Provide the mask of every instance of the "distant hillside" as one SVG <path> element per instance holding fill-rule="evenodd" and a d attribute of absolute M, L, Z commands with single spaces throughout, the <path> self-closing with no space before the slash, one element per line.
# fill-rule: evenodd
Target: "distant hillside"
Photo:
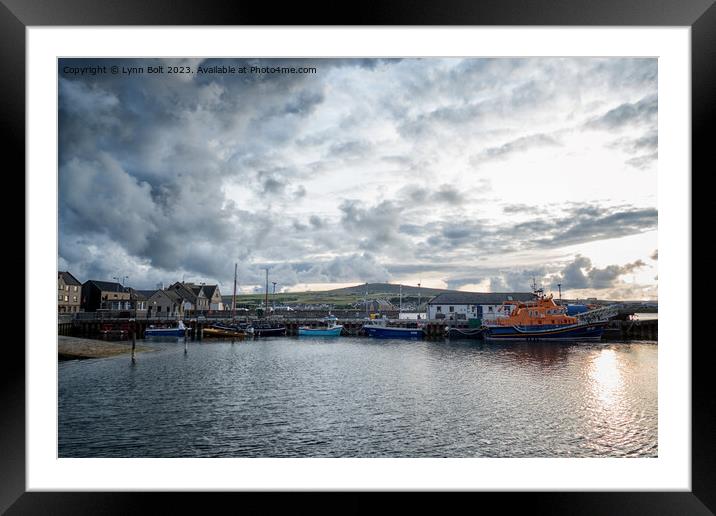
<path fill-rule="evenodd" d="M 371 299 L 387 299 L 397 303 L 400 295 L 400 285 L 387 283 L 370 283 L 323 291 L 311 291 L 269 294 L 269 303 L 287 303 L 320 304 L 324 303 L 333 305 L 337 307 L 341 306 L 345 307 L 362 301 L 366 294 Z M 453 290 L 426 288 L 414 286 L 402 285 L 403 301 L 420 297 L 423 303 L 435 295 L 446 292 L 457 292 Z M 263 302 L 265 294 L 261 293 L 237 295 L 237 305 L 256 306 Z M 231 295 L 223 295 L 223 303 L 231 304 Z"/>
<path fill-rule="evenodd" d="M 399 295 L 401 288 L 399 284 L 385 283 L 369 283 L 329 290 L 324 292 L 328 294 L 342 294 L 363 296 L 366 292 L 369 296 L 378 294 Z M 422 296 L 432 296 L 446 292 L 457 292 L 453 290 L 429 288 L 406 285 L 402 285 L 402 291 L 403 295 L 416 296 L 419 294 Z"/>

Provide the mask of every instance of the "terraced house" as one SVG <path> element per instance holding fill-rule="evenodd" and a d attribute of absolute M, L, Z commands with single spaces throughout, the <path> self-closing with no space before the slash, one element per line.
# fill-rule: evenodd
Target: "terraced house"
<path fill-rule="evenodd" d="M 58 313 L 78 313 L 81 309 L 81 303 L 82 285 L 71 273 L 64 271 L 58 271 Z"/>

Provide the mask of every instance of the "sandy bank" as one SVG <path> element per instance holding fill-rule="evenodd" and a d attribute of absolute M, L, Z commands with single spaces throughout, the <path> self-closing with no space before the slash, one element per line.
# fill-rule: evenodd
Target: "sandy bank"
<path fill-rule="evenodd" d="M 58 360 L 67 360 L 97 358 L 102 358 L 131 353 L 131 341 L 106 341 L 64 336 L 58 336 Z M 145 346 L 136 345 L 136 352 L 150 351 L 152 349 Z"/>

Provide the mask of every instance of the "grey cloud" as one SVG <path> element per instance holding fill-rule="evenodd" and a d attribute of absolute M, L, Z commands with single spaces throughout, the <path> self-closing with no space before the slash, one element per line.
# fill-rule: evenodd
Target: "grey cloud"
<path fill-rule="evenodd" d="M 658 134 L 654 129 L 637 138 L 621 138 L 616 140 L 609 145 L 610 147 L 622 150 L 630 154 L 634 154 L 638 152 L 651 151 L 656 151 L 658 147 Z"/>
<path fill-rule="evenodd" d="M 654 123 L 658 112 L 658 102 L 656 94 L 649 95 L 634 103 L 624 103 L 601 116 L 593 119 L 585 124 L 586 128 L 608 130 L 622 127 L 629 124 Z"/>
<path fill-rule="evenodd" d="M 654 153 L 638 156 L 629 159 L 625 162 L 626 164 L 639 169 L 645 169 L 649 168 L 652 164 L 658 161 L 658 153 L 654 151 Z"/>
<path fill-rule="evenodd" d="M 640 260 L 620 266 L 618 265 L 610 265 L 602 269 L 593 266 L 590 259 L 583 256 L 577 255 L 573 261 L 565 266 L 561 273 L 562 287 L 572 289 L 583 289 L 587 288 L 598 289 L 603 289 L 613 287 L 616 283 L 620 276 L 630 273 L 647 265 Z"/>
<path fill-rule="evenodd" d="M 345 200 L 339 206 L 341 213 L 341 221 L 345 228 L 362 238 L 360 242 L 360 247 L 368 251 L 380 251 L 392 246 L 404 247 L 404 241 L 398 231 L 401 211 L 400 207 L 392 201 L 383 201 L 373 206 L 365 207 L 361 202 L 354 200 Z"/>
<path fill-rule="evenodd" d="M 399 193 L 400 201 L 408 204 L 408 206 L 412 204 L 428 205 L 439 204 L 457 205 L 465 203 L 467 199 L 464 193 L 455 186 L 447 184 L 443 184 L 436 187 L 427 188 L 415 186 L 408 186 L 401 189 Z"/>
<path fill-rule="evenodd" d="M 491 147 L 486 149 L 478 155 L 470 158 L 471 164 L 477 166 L 484 161 L 499 159 L 505 159 L 510 155 L 515 153 L 522 152 L 535 148 L 539 148 L 561 146 L 561 143 L 553 136 L 546 134 L 534 134 L 516 139 L 506 143 L 498 147 Z"/>
<path fill-rule="evenodd" d="M 467 142 L 483 136 L 490 142 L 507 141 L 503 146 L 490 144 L 494 156 L 506 155 L 537 141 L 514 139 L 514 127 L 555 116 L 555 106 L 574 105 L 572 91 L 599 92 L 598 98 L 634 99 L 638 92 L 656 92 L 656 60 L 550 59 L 498 59 L 396 60 L 306 59 L 300 65 L 316 65 L 318 75 L 218 74 L 132 78 L 110 76 L 80 77 L 59 73 L 59 225 L 60 263 L 79 274 L 106 279 L 123 271 L 148 287 L 160 280 L 171 281 L 184 274 L 194 279 L 231 280 L 235 260 L 240 260 L 242 282 L 261 282 L 261 272 L 254 264 L 306 260 L 306 265 L 285 268 L 285 281 L 314 282 L 325 278 L 350 276 L 349 268 L 366 264 L 365 275 L 378 278 L 422 259 L 434 272 L 459 258 L 479 260 L 484 254 L 540 247 L 547 248 L 655 229 L 656 212 L 638 214 L 636 208 L 575 210 L 551 218 L 537 212 L 533 224 L 519 225 L 506 220 L 468 220 L 455 224 L 455 214 L 471 200 L 462 185 L 440 184 L 433 179 L 441 172 L 440 150 L 469 154 Z M 302 184 L 339 168 L 345 161 L 370 156 L 401 177 L 426 179 L 431 188 L 414 188 L 386 201 L 348 201 L 315 219 L 303 210 L 311 199 Z M 331 124 L 313 124 L 331 94 L 329 79 L 355 66 L 376 79 L 386 73 L 385 89 L 375 93 L 362 92 Z M 266 64 L 262 59 L 169 60 L 128 60 L 127 64 Z M 366 120 L 381 119 L 400 144 L 383 146 L 383 136 L 364 131 Z M 649 141 L 634 140 L 633 160 L 649 152 Z M 112 64 L 112 60 L 61 60 L 61 65 Z M 320 261 L 330 253 L 338 256 L 334 265 Z M 270 63 L 297 65 L 297 60 L 281 59 Z M 230 188 L 241 189 L 242 194 L 231 200 Z M 568 85 L 569 94 L 560 93 L 560 84 Z M 284 209 L 300 205 L 298 212 Z"/>
<path fill-rule="evenodd" d="M 324 226 L 324 222 L 321 218 L 316 215 L 312 215 L 311 217 L 310 215 L 309 221 L 311 225 L 312 226 L 317 229 L 320 228 Z"/>
<path fill-rule="evenodd" d="M 334 144 L 329 147 L 329 154 L 331 158 L 348 159 L 358 159 L 366 157 L 368 153 L 372 150 L 373 146 L 370 142 L 362 140 L 350 140 L 352 141 L 339 142 Z"/>

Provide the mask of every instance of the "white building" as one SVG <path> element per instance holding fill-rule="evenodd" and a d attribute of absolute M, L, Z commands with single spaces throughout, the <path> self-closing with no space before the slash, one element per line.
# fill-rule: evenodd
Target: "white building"
<path fill-rule="evenodd" d="M 429 301 L 427 305 L 427 318 L 431 320 L 437 319 L 452 320 L 482 319 L 489 320 L 501 316 L 507 315 L 503 310 L 502 304 L 506 301 L 530 301 L 535 299 L 534 293 L 481 293 L 459 292 L 447 292 L 438 295 Z"/>

